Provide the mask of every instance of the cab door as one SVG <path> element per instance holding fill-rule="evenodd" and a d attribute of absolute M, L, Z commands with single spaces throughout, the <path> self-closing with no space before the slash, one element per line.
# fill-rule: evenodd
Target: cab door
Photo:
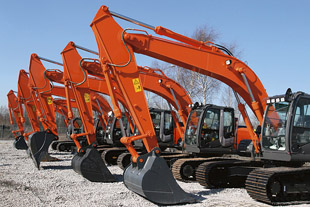
<path fill-rule="evenodd" d="M 223 147 L 228 147 L 232 145 L 233 145 L 235 137 L 234 136 L 235 127 L 234 124 L 234 110 L 231 108 L 223 108 L 225 109 L 221 109 L 220 120 L 219 136 L 219 140 L 220 142 Z"/>
<path fill-rule="evenodd" d="M 185 147 L 186 151 L 191 152 L 195 152 L 199 153 L 200 151 L 199 143 L 200 129 L 201 118 L 203 115 L 203 110 L 199 109 L 195 109 L 191 111 L 186 124 L 185 135 L 185 139 L 184 137 L 185 143 Z"/>
<path fill-rule="evenodd" d="M 201 121 L 199 137 L 200 145 L 201 148 L 216 148 L 221 147 L 220 138 L 220 129 L 223 128 L 223 113 L 221 113 L 221 109 L 217 107 L 212 106 L 210 107 L 205 108 L 204 114 Z"/>

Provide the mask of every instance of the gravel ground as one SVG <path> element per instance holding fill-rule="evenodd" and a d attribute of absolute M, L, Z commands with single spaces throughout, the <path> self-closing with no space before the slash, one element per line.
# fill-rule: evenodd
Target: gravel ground
<path fill-rule="evenodd" d="M 146 207 L 157 206 L 152 203 L 130 191 L 122 184 L 122 170 L 116 166 L 108 166 L 109 169 L 119 182 L 113 183 L 94 183 L 90 182 L 72 170 L 71 164 L 72 154 L 50 150 L 52 156 L 59 158 L 62 161 L 52 162 L 42 162 L 40 170 L 36 169 L 33 163 L 24 150 L 16 150 L 13 146 L 13 140 L 0 140 L 0 206 L 58 206 L 74 207 L 81 206 L 125 206 Z M 195 204 L 179 205 L 180 206 L 214 206 L 218 207 L 223 206 L 249 207 L 256 206 L 269 206 L 258 202 L 251 199 L 244 189 L 234 188 L 236 189 L 206 189 L 196 183 L 188 183 L 178 182 L 181 187 L 187 192 L 194 194 L 201 201 Z M 306 205 L 297 205 L 300 206 L 308 206 Z"/>

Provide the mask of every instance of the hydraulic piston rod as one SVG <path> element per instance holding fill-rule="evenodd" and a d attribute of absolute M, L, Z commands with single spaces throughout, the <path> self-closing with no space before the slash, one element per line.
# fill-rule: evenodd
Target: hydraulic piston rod
<path fill-rule="evenodd" d="M 137 20 L 131 18 L 117 13 L 112 11 L 110 11 L 111 15 L 119 18 L 133 23 L 150 29 L 153 30 L 155 30 L 155 26 L 150 25 Z"/>
<path fill-rule="evenodd" d="M 41 60 L 43 60 L 47 62 L 53 63 L 58 65 L 63 66 L 63 64 L 56 61 L 51 60 L 40 56 L 37 57 Z"/>
<path fill-rule="evenodd" d="M 74 46 L 79 49 L 83 50 L 96 55 L 99 55 L 99 53 L 90 49 L 77 45 L 74 43 Z"/>

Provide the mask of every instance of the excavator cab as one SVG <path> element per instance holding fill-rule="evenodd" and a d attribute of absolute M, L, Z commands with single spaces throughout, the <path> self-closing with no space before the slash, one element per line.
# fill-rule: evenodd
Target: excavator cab
<path fill-rule="evenodd" d="M 292 93 L 288 88 L 287 94 L 283 95 L 271 97 L 267 100 L 267 105 L 265 113 L 265 117 L 263 122 L 261 140 L 263 155 L 263 159 L 271 160 L 297 162 L 305 162 L 310 160 L 310 95 L 302 92 Z"/>
<path fill-rule="evenodd" d="M 117 146 L 123 146 L 123 145 L 120 141 L 120 140 L 124 135 L 122 134 L 121 127 L 119 122 L 114 115 L 110 115 L 108 120 L 107 122 L 107 126 L 105 132 L 104 139 L 105 143 Z M 127 118 L 123 113 L 122 120 L 123 124 L 126 134 L 129 134 L 130 132 L 130 128 L 129 123 Z"/>
<path fill-rule="evenodd" d="M 78 117 L 73 118 L 75 119 L 71 119 L 69 124 L 67 128 L 67 132 L 66 135 L 68 139 L 71 139 L 70 135 L 73 134 L 77 134 L 85 132 L 83 130 L 83 125 L 81 119 Z M 81 139 L 80 137 L 79 139 Z M 84 138 L 85 140 L 85 137 Z"/>
<path fill-rule="evenodd" d="M 174 121 L 172 117 L 171 112 L 170 110 L 167 110 L 155 108 L 149 108 L 150 115 L 153 123 L 153 125 L 157 139 L 160 148 L 163 152 L 167 147 L 172 147 L 174 144 L 173 140 L 174 142 L 175 126 Z M 142 147 L 143 145 L 142 140 L 138 140 L 134 142 L 135 146 L 137 146 Z M 135 130 L 135 134 L 139 134 L 137 130 Z"/>
<path fill-rule="evenodd" d="M 173 139 L 174 131 L 174 126 L 172 116 L 170 110 L 166 110 L 153 108 L 150 108 L 150 113 L 153 123 L 154 129 L 160 146 L 160 143 L 171 143 Z"/>
<path fill-rule="evenodd" d="M 98 118 L 96 118 L 95 121 L 95 125 L 96 139 L 99 145 L 104 145 L 105 143 L 105 139 L 104 141 L 105 135 L 105 127 L 104 129 L 102 121 Z"/>
<path fill-rule="evenodd" d="M 224 107 L 212 105 L 199 105 L 197 102 L 192 108 L 189 117 L 187 121 L 185 132 L 185 147 L 188 152 L 197 153 L 215 153 L 218 151 L 222 153 L 224 148 L 228 148 L 232 146 L 234 142 L 235 136 L 234 109 L 229 107 Z"/>

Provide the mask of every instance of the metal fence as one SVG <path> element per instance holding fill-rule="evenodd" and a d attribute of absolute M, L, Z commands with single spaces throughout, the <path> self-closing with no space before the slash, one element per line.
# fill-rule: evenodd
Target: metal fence
<path fill-rule="evenodd" d="M 12 132 L 10 132 L 14 129 L 14 125 L 13 127 L 8 125 L 0 125 L 0 137 L 1 139 L 5 139 L 14 138 L 14 136 Z"/>

